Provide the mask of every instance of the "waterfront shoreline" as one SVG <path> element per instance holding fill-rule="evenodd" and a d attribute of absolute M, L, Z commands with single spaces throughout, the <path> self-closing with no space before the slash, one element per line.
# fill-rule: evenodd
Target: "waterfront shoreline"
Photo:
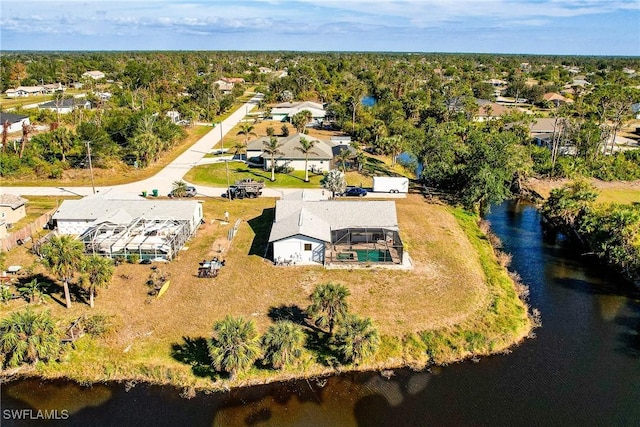
<path fill-rule="evenodd" d="M 114 356 L 105 348 L 96 348 L 96 343 L 87 338 L 81 338 L 76 344 L 76 349 L 70 351 L 60 362 L 12 370 L 12 376 L 35 377 L 45 380 L 68 379 L 84 385 L 98 383 L 118 382 L 123 383 L 144 383 L 156 385 L 169 385 L 183 390 L 182 394 L 187 397 L 196 392 L 225 391 L 229 389 L 304 379 L 319 378 L 351 372 L 377 372 L 407 368 L 419 371 L 432 366 L 439 366 L 490 355 L 504 353 L 530 336 L 536 322 L 506 268 L 500 265 L 494 248 L 489 243 L 491 239 L 477 225 L 477 217 L 460 211 L 451 210 L 477 255 L 485 280 L 486 291 L 471 311 L 458 322 L 441 320 L 440 326 L 429 330 L 416 330 L 405 327 L 400 336 L 383 334 L 383 347 L 376 358 L 360 365 L 323 366 L 316 362 L 309 363 L 298 370 L 291 369 L 284 372 L 255 368 L 233 381 L 218 378 L 198 377 L 193 371 L 194 365 L 180 363 L 163 353 L 162 347 L 148 350 L 145 355 L 123 359 L 122 354 Z M 6 371 L 2 374 L 3 380 L 7 379 Z M 118 361 L 127 365 L 118 366 Z"/>

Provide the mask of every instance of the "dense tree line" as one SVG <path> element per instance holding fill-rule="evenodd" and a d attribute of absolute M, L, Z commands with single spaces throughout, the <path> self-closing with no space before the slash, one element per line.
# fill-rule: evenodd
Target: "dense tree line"
<path fill-rule="evenodd" d="M 637 153 L 613 153 L 612 141 L 631 114 L 630 104 L 640 101 L 638 74 L 627 70 L 640 70 L 640 61 L 636 58 L 563 57 L 511 55 L 252 52 L 123 52 L 119 53 L 12 53 L 3 57 L 2 87 L 18 83 L 80 79 L 80 70 L 102 69 L 113 83 L 110 89 L 115 95 L 99 112 L 69 117 L 69 127 L 80 134 L 78 141 L 98 140 L 96 152 L 137 161 L 141 167 L 153 159 L 156 151 L 147 147 L 163 147 L 173 138 L 168 128 L 162 133 L 162 113 L 171 109 L 179 111 L 183 117 L 206 120 L 227 109 L 244 88 L 240 84 L 231 95 L 222 93 L 214 82 L 222 76 L 242 77 L 266 96 L 265 103 L 298 100 L 314 100 L 326 104 L 328 118 L 334 127 L 351 135 L 353 140 L 370 151 L 395 157 L 399 153 L 408 152 L 423 166 L 421 177 L 428 184 L 458 195 L 467 207 L 483 207 L 501 200 L 519 189 L 522 179 L 532 173 L 553 177 L 592 176 L 604 179 L 634 179 L 640 177 Z M 479 107 L 476 98 L 494 99 L 493 87 L 488 81 L 498 78 L 508 83 L 506 96 L 529 99 L 535 116 L 513 112 L 487 124 L 473 121 Z M 528 127 L 534 116 L 557 118 L 565 129 L 561 136 L 554 136 L 552 150 L 533 146 L 528 136 Z M 590 80 L 590 86 L 572 85 L 572 103 L 558 108 L 541 98 L 543 93 L 557 91 L 573 81 L 576 69 Z M 74 153 L 81 152 L 81 143 L 65 149 L 64 135 L 57 135 L 57 141 L 37 158 L 62 162 L 67 158 L 82 163 Z M 558 155 L 560 146 L 571 145 L 575 155 Z M 308 117 L 299 116 L 295 121 L 296 127 L 303 130 Z M 7 159 L 9 172 L 19 168 L 15 159 Z M 372 97 L 373 105 L 362 104 L 363 97 Z M 158 111 L 161 115 L 155 120 L 148 118 Z"/>
<path fill-rule="evenodd" d="M 594 187 L 583 181 L 577 181 L 552 191 L 550 196 L 544 204 L 542 210 L 545 219 L 551 228 L 561 232 L 577 241 L 591 253 L 635 283 L 640 283 L 640 205 L 596 204 L 597 193 Z"/>

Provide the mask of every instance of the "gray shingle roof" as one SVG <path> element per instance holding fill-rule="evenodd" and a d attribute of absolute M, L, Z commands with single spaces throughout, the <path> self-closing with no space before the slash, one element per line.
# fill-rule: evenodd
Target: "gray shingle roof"
<path fill-rule="evenodd" d="M 331 145 L 327 142 L 311 136 L 298 133 L 284 137 L 277 137 L 278 143 L 283 145 L 278 149 L 283 153 L 274 157 L 277 159 L 292 159 L 303 160 L 306 156 L 296 147 L 300 147 L 300 139 L 303 137 L 310 141 L 315 141 L 316 143 L 308 157 L 311 161 L 312 159 L 325 160 L 331 160 L 333 156 Z M 263 151 L 264 147 L 264 143 L 270 141 L 270 136 L 259 138 L 249 143 L 247 147 L 247 151 Z"/>
<path fill-rule="evenodd" d="M 77 200 L 64 200 L 54 215 L 53 219 L 66 221 L 79 220 L 94 221 L 98 219 L 112 219 L 127 217 L 134 218 L 143 217 L 149 219 L 153 218 L 166 219 L 170 218 L 188 220 L 193 219 L 194 212 L 199 202 L 195 201 L 169 200 L 110 200 L 98 197 L 90 197 Z"/>
<path fill-rule="evenodd" d="M 354 228 L 383 228 L 393 230 L 398 230 L 398 223 L 394 201 L 342 201 L 334 200 L 312 201 L 306 202 L 298 199 L 290 200 L 285 198 L 276 202 L 276 217 L 271 232 L 269 240 L 271 242 L 300 234 L 328 242 L 331 237 L 331 231 L 336 230 Z"/>
<path fill-rule="evenodd" d="M 12 194 L 4 193 L 0 195 L 0 206 L 7 206 L 14 210 L 23 205 L 28 201 L 20 196 L 17 196 Z"/>

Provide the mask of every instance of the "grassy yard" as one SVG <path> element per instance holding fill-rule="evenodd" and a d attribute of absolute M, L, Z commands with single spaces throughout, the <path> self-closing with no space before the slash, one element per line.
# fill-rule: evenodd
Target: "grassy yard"
<path fill-rule="evenodd" d="M 230 161 L 228 165 L 229 173 L 229 180 L 231 184 L 240 179 L 251 178 L 255 180 L 263 180 L 269 187 L 286 188 L 319 188 L 322 175 L 316 175 L 309 173 L 310 183 L 304 183 L 304 171 L 297 171 L 287 174 L 282 174 L 276 173 L 274 182 L 270 182 L 271 172 L 259 168 L 247 166 L 244 162 L 234 161 Z M 210 186 L 227 187 L 227 180 L 226 165 L 223 161 L 222 163 L 198 166 L 190 170 L 185 176 L 186 181 L 196 184 Z"/>
<path fill-rule="evenodd" d="M 174 262 L 157 266 L 172 281 L 168 292 L 160 299 L 149 297 L 146 283 L 152 273 L 150 266 L 125 264 L 118 266 L 110 287 L 100 292 L 93 311 L 80 295 L 69 310 L 63 309 L 61 287 L 55 282 L 52 303 L 38 309 L 50 309 L 53 315 L 67 324 L 81 315 L 102 314 L 112 317 L 116 329 L 107 337 L 95 339 L 82 337 L 62 361 L 38 366 L 34 373 L 48 377 L 69 377 L 84 382 L 111 380 L 135 380 L 174 384 L 190 389 L 207 389 L 250 384 L 302 376 L 313 376 L 335 372 L 309 349 L 304 354 L 302 367 L 280 373 L 256 366 L 232 383 L 212 371 L 207 360 L 205 339 L 210 336 L 213 323 L 228 314 L 254 320 L 261 333 L 278 318 L 298 315 L 308 306 L 310 293 L 317 284 L 331 282 L 344 284 L 352 292 L 348 300 L 351 312 L 371 317 L 382 335 L 382 344 L 376 358 L 363 365 L 346 369 L 376 369 L 403 366 L 423 366 L 430 362 L 446 363 L 475 354 L 486 354 L 504 349 L 526 336 L 531 326 L 525 307 L 518 298 L 504 270 L 498 265 L 486 238 L 476 226 L 474 217 L 444 205 L 428 203 L 416 194 L 396 202 L 401 235 L 414 264 L 412 271 L 362 269 L 358 270 L 327 270 L 321 267 L 276 267 L 265 256 L 268 236 L 273 219 L 275 200 L 266 198 L 229 201 L 218 199 L 204 201 L 205 223 Z M 8 253 L 7 264 L 28 266 L 44 280 L 54 282 L 23 246 Z M 198 279 L 196 275 L 199 260 L 221 255 L 228 262 L 216 279 Z M 231 226 L 220 221 L 225 211 L 230 212 L 231 224 L 241 218 L 240 230 L 231 245 L 225 238 Z M 27 305 L 23 300 L 15 300 L 0 308 L 2 317 Z"/>

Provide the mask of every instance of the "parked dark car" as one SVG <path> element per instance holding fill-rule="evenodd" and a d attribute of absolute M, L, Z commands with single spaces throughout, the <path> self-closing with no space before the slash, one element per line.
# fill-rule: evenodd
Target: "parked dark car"
<path fill-rule="evenodd" d="M 367 190 L 364 189 L 359 187 L 353 187 L 348 189 L 343 193 L 343 196 L 364 197 L 367 193 Z"/>

